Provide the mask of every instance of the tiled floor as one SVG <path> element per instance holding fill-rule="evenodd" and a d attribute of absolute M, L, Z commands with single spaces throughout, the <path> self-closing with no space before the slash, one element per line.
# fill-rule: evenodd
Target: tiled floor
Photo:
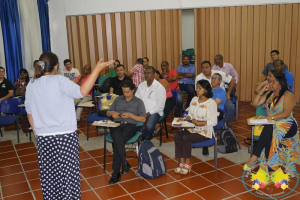
<path fill-rule="evenodd" d="M 112 171 L 111 169 L 112 161 L 111 157 L 107 157 L 107 171 L 103 171 L 103 149 L 96 149 L 86 151 L 80 147 L 81 181 L 82 200 L 105 199 L 168 199 L 210 199 L 214 200 L 223 199 L 260 199 L 248 192 L 243 185 L 242 178 L 243 172 L 241 163 L 236 163 L 223 157 L 218 157 L 218 171 L 214 170 L 214 160 L 208 160 L 204 161 L 194 156 L 192 158 L 193 167 L 191 172 L 186 176 L 173 173 L 174 169 L 177 165 L 177 160 L 164 155 L 168 171 L 164 176 L 153 180 L 141 179 L 134 174 L 137 169 L 137 158 L 128 159 L 128 161 L 133 167 L 127 175 L 122 176 L 120 182 L 114 185 L 108 184 Z M 1 137 L 0 148 L 0 200 L 21 200 L 42 199 L 42 195 L 39 177 L 36 146 L 33 142 L 22 143 L 13 145 L 10 140 L 4 141 Z M 246 119 L 254 115 L 254 110 L 249 103 L 240 102 L 239 111 L 239 121 L 234 121 L 234 131 L 242 146 L 248 146 L 243 142 L 244 138 L 250 136 L 250 127 L 245 123 Z M 292 192 L 285 199 L 300 199 L 300 185 L 293 192 L 289 187 L 286 191 Z M 174 139 L 174 134 L 170 134 L 169 141 L 164 137 L 163 143 L 173 143 Z M 295 115 L 300 123 L 300 106 L 296 106 Z M 90 137 L 104 137 L 98 135 L 94 128 L 91 127 L 91 133 Z M 86 134 L 86 125 L 82 120 L 79 129 Z M 300 170 L 300 165 L 296 165 L 299 172 Z M 272 193 L 277 193 L 272 188 Z"/>

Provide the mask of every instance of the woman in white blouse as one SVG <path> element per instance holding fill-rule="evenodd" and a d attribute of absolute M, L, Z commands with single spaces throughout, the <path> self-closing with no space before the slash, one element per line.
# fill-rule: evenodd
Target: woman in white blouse
<path fill-rule="evenodd" d="M 201 142 L 211 138 L 214 133 L 213 127 L 217 124 L 217 106 L 215 102 L 212 98 L 212 89 L 210 83 L 206 80 L 198 80 L 196 90 L 197 96 L 192 99 L 187 117 L 184 119 L 180 118 L 179 121 L 187 121 L 192 120 L 192 122 L 195 126 L 195 128 L 187 129 L 177 133 L 175 136 L 175 157 L 180 158 L 180 162 L 179 167 L 175 168 L 175 172 L 186 175 L 187 173 L 191 171 L 191 151 L 192 147 L 191 144 Z"/>

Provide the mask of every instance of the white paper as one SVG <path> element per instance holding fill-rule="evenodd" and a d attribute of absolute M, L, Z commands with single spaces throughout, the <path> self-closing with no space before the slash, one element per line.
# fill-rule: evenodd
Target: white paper
<path fill-rule="evenodd" d="M 250 119 L 250 124 L 268 124 L 269 123 L 267 119 Z"/>

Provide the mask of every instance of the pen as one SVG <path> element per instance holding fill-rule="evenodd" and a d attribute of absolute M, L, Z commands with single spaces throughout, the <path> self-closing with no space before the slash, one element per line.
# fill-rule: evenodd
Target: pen
<path fill-rule="evenodd" d="M 153 91 L 152 90 L 148 96 L 149 99 L 150 97 L 150 96 Z"/>

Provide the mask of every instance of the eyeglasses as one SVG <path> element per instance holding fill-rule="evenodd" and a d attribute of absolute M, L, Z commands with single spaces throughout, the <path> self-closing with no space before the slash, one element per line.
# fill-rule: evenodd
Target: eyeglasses
<path fill-rule="evenodd" d="M 214 59 L 214 61 L 217 61 L 221 59 L 219 59 Z"/>
<path fill-rule="evenodd" d="M 221 79 L 217 77 L 215 78 L 211 78 L 211 80 L 221 80 Z"/>

